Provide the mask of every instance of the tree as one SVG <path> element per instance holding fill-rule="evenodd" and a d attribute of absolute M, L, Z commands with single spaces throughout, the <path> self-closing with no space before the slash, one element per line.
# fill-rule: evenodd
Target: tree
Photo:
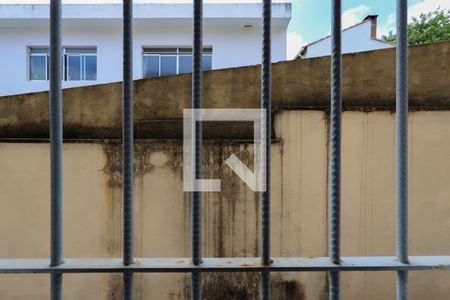
<path fill-rule="evenodd" d="M 445 41 L 450 40 L 450 10 L 441 10 L 439 7 L 437 10 L 427 13 L 423 13 L 417 18 L 413 18 L 411 23 L 408 26 L 408 43 L 411 45 L 416 45 L 427 44 L 440 41 Z M 383 40 L 394 44 L 396 40 L 396 35 L 390 31 L 389 34 L 382 37 Z"/>

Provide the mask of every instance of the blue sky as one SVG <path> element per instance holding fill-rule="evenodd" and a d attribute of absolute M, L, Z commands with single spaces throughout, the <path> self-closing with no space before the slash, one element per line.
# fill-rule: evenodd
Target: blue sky
<path fill-rule="evenodd" d="M 309 43 L 329 34 L 330 30 L 330 20 L 331 16 L 330 7 L 331 0 L 292 0 L 292 18 L 288 30 L 288 57 L 301 45 Z M 395 29 L 395 14 L 396 0 L 347 0 L 343 2 L 342 12 L 343 10 L 342 19 L 343 27 L 351 26 L 360 21 L 369 14 L 378 15 L 378 35 L 386 34 Z M 410 17 L 417 16 L 424 12 L 432 11 L 438 7 L 450 9 L 450 0 L 408 0 L 409 7 L 408 12 Z"/>

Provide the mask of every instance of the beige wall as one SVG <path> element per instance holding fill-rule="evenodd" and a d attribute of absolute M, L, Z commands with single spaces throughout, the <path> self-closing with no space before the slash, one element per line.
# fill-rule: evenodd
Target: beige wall
<path fill-rule="evenodd" d="M 290 110 L 277 112 L 274 123 L 277 141 L 272 145 L 272 256 L 327 256 L 327 161 L 328 115 L 321 111 Z M 395 255 L 394 219 L 395 207 L 394 114 L 388 111 L 366 112 L 352 111 L 343 114 L 342 255 Z M 120 145 L 112 141 L 64 144 L 64 257 L 121 257 L 121 238 Z M 135 211 L 136 257 L 190 257 L 190 198 L 182 189 L 182 150 L 180 140 L 140 140 L 136 144 Z M 450 172 L 450 111 L 420 111 L 410 113 L 410 255 L 450 255 L 450 197 L 448 179 Z M 0 257 L 17 258 L 45 258 L 49 256 L 49 148 L 47 143 L 4 143 L 0 144 Z M 204 202 L 204 256 L 258 256 L 259 242 L 259 198 L 222 163 L 233 152 L 250 165 L 252 160 L 252 145 L 217 141 L 205 143 L 205 177 L 222 179 L 222 193 L 205 193 Z M 344 273 L 342 285 L 343 299 L 394 299 L 396 275 L 392 272 L 362 273 Z M 273 299 L 326 299 L 326 273 L 272 274 Z M 65 275 L 64 287 L 65 299 L 121 299 L 121 275 L 95 275 Z M 256 299 L 258 290 L 258 275 L 208 274 L 204 283 L 205 299 Z M 154 275 L 139 275 L 136 281 L 137 299 L 187 299 L 190 285 L 189 275 L 158 274 Z M 0 299 L 49 299 L 49 275 L 0 275 Z M 435 271 L 411 273 L 411 299 L 447 299 L 450 292 L 450 272 Z"/>

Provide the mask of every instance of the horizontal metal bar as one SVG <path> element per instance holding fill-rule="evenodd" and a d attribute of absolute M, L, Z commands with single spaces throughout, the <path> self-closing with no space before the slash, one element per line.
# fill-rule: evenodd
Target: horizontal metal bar
<path fill-rule="evenodd" d="M 273 272 L 326 271 L 394 271 L 405 270 L 409 271 L 420 270 L 450 270 L 450 256 L 409 256 L 409 264 L 400 263 L 396 257 L 386 256 L 378 257 L 342 257 L 339 265 L 332 263 L 329 257 L 318 257 L 314 258 L 298 257 L 283 258 L 283 257 L 273 258 L 273 263 L 268 266 L 262 265 L 260 258 L 204 258 L 200 266 L 193 265 L 191 258 L 136 259 L 132 265 L 124 266 L 121 258 L 102 259 L 104 258 L 66 259 L 60 266 L 50 267 L 49 259 L 0 259 L 0 273 L 51 273 L 55 272 L 64 273 L 119 273 L 124 271 L 147 273 L 185 273 L 194 271 L 209 272 L 260 272 L 266 270 Z"/>

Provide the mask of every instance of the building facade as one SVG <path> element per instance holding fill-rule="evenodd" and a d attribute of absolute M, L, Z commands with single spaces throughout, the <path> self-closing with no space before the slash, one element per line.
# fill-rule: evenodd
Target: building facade
<path fill-rule="evenodd" d="M 342 30 L 342 53 L 352 53 L 390 48 L 395 46 L 378 38 L 377 37 L 377 15 L 369 15 L 359 23 Z M 297 56 L 299 58 L 311 58 L 325 56 L 329 56 L 331 52 L 331 36 L 326 36 L 326 37 L 305 45 Z"/>
<path fill-rule="evenodd" d="M 121 81 L 122 77 L 122 5 L 118 3 L 83 4 L 63 4 L 63 55 L 62 59 L 63 77 L 63 88 Z M 0 95 L 10 95 L 48 90 L 49 4 L 2 4 L 0 8 L 0 64 L 4 71 L 0 72 Z M 192 3 L 156 3 L 150 0 L 149 3 L 136 3 L 134 9 L 134 46 L 133 51 L 134 79 L 189 73 L 191 69 L 192 43 Z M 261 63 L 261 3 L 245 3 L 238 1 L 223 3 L 205 1 L 204 10 L 204 49 L 203 66 L 205 70 L 226 68 L 257 64 Z M 279 1 L 273 4 L 273 45 L 272 58 L 273 62 L 286 60 L 286 31 L 291 15 L 291 3 Z"/>

